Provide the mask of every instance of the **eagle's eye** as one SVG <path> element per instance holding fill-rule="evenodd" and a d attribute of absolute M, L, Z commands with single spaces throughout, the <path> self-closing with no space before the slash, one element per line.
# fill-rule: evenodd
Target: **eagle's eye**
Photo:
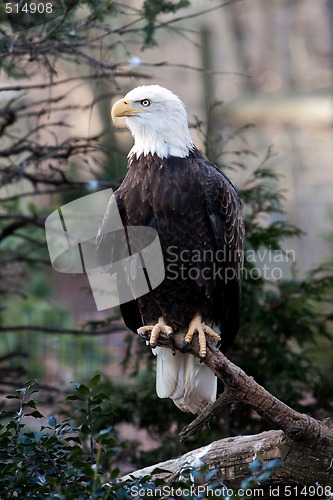
<path fill-rule="evenodd" d="M 145 107 L 148 107 L 151 103 L 152 102 L 148 99 L 144 99 L 140 101 L 141 105 Z"/>

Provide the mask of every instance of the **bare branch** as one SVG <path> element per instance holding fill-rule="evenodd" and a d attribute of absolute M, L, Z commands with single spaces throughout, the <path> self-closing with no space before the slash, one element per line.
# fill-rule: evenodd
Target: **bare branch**
<path fill-rule="evenodd" d="M 209 406 L 203 420 L 207 422 L 218 413 L 218 405 L 223 410 L 231 400 L 249 406 L 269 422 L 283 431 L 291 440 L 318 444 L 333 447 L 333 430 L 321 422 L 305 414 L 299 413 L 278 399 L 258 384 L 240 368 L 233 364 L 214 344 L 211 339 L 207 339 L 207 354 L 204 362 L 225 385 L 228 394 L 213 406 L 212 411 Z M 175 339 L 176 349 L 182 350 L 184 334 L 176 334 Z M 173 348 L 170 340 L 161 337 L 158 341 L 158 346 Z M 196 340 L 193 345 L 187 351 L 199 358 L 198 344 Z M 182 439 L 188 434 L 185 428 L 182 432 Z M 191 425 L 195 427 L 198 423 L 198 428 L 202 427 L 201 422 Z"/>
<path fill-rule="evenodd" d="M 103 327 L 102 329 L 90 329 L 86 328 L 79 329 L 65 328 L 51 327 L 35 325 L 28 325 L 0 326 L 0 332 L 18 332 L 23 331 L 38 332 L 48 334 L 76 335 L 95 335 L 106 335 L 116 333 L 123 331 L 123 327 L 116 324 L 112 324 L 107 327 Z"/>

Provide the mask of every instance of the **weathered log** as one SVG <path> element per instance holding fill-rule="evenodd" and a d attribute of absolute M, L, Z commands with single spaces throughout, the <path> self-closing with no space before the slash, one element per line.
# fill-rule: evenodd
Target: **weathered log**
<path fill-rule="evenodd" d="M 138 470 L 121 479 L 125 480 L 131 476 L 142 477 L 152 473 L 154 478 L 162 478 L 167 482 L 181 473 L 182 469 L 191 466 L 207 465 L 210 470 L 217 469 L 220 481 L 232 488 L 239 488 L 242 479 L 250 475 L 249 466 L 258 453 L 266 461 L 277 459 L 283 459 L 283 466 L 274 470 L 269 480 L 269 485 L 294 486 L 304 487 L 318 483 L 322 486 L 332 486 L 332 494 L 333 487 L 332 448 L 330 454 L 321 446 L 317 448 L 302 442 L 296 442 L 289 438 L 280 430 L 271 430 L 255 435 L 231 437 L 213 442 L 208 445 L 187 453 L 179 457 Z M 164 469 L 169 472 L 153 474 L 154 468 Z"/>

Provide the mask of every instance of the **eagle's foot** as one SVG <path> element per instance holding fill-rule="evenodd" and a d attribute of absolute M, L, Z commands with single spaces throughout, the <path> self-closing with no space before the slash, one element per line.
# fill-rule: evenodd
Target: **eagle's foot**
<path fill-rule="evenodd" d="M 220 343 L 221 339 L 220 335 L 218 334 L 211 328 L 203 322 L 200 315 L 196 315 L 192 320 L 190 324 L 186 335 L 184 340 L 183 351 L 186 351 L 187 347 L 192 343 L 193 337 L 196 332 L 198 333 L 199 349 L 199 355 L 201 361 L 205 358 L 207 352 L 206 341 L 206 336 L 213 338 L 215 342 Z"/>
<path fill-rule="evenodd" d="M 157 324 L 153 325 L 147 325 L 139 328 L 137 331 L 140 337 L 148 340 L 146 334 L 150 332 L 150 336 L 149 343 L 152 349 L 157 346 L 157 341 L 161 333 L 163 333 L 167 335 L 170 340 L 174 343 L 173 331 L 171 327 L 167 325 L 162 317 L 160 317 Z M 173 351 L 174 353 L 174 346 Z"/>

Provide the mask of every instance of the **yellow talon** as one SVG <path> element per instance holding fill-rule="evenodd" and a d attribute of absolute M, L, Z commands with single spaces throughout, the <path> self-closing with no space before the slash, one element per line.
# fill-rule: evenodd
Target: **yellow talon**
<path fill-rule="evenodd" d="M 160 317 L 157 324 L 153 325 L 149 325 L 141 327 L 137 330 L 138 334 L 144 334 L 148 332 L 151 332 L 150 339 L 149 343 L 150 343 L 151 348 L 155 348 L 157 345 L 157 341 L 161 333 L 164 333 L 168 335 L 168 336 L 172 335 L 173 331 L 171 327 L 166 324 L 163 318 L 164 317 Z"/>
<path fill-rule="evenodd" d="M 213 338 L 216 342 L 220 342 L 221 338 L 219 334 L 218 334 L 211 328 L 203 322 L 201 316 L 197 314 L 192 320 L 190 324 L 186 335 L 184 341 L 184 348 L 186 349 L 187 346 L 192 343 L 193 337 L 196 332 L 198 333 L 199 349 L 199 354 L 200 358 L 205 358 L 207 351 L 206 343 L 207 345 L 206 336 Z"/>

